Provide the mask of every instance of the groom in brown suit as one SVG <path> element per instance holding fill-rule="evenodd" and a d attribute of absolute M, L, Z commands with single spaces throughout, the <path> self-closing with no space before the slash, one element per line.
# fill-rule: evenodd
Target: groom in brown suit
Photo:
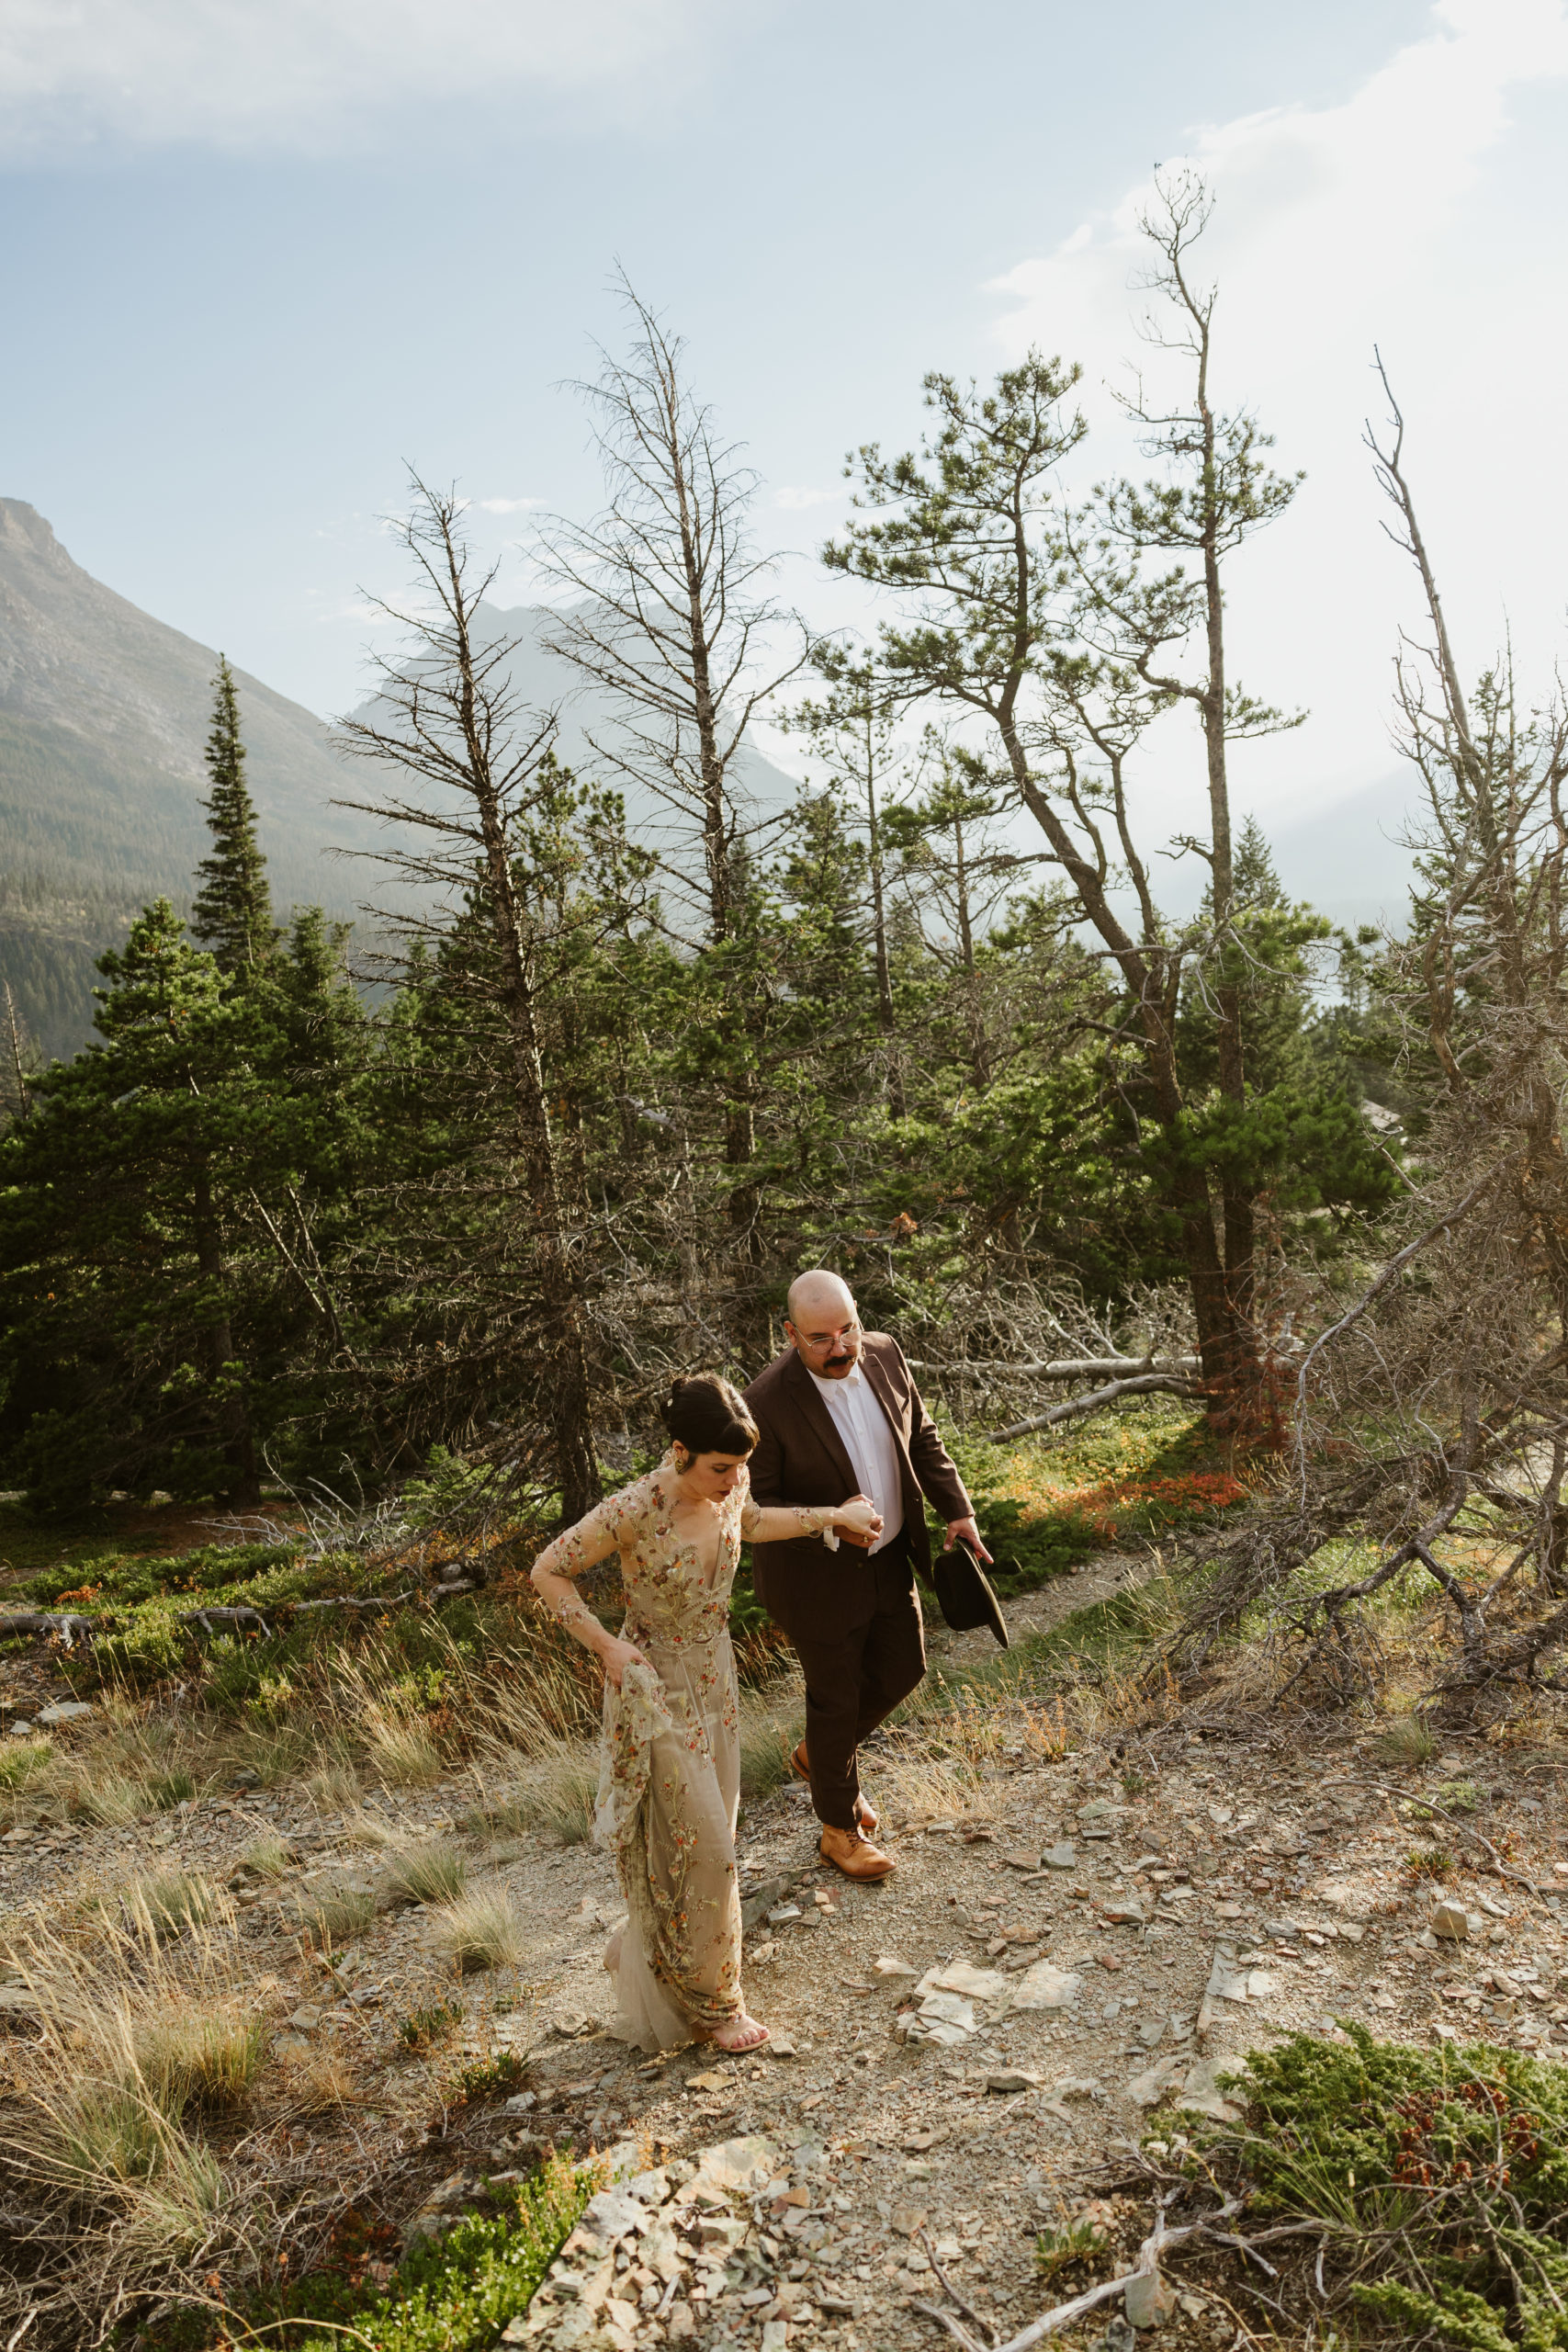
<path fill-rule="evenodd" d="M 926 1671 L 922 1623 L 913 1575 L 931 1566 L 923 1502 L 928 1498 L 946 1526 L 948 1545 L 962 1538 L 987 1563 L 964 1484 L 919 1396 L 906 1360 L 893 1338 L 863 1330 L 850 1289 L 836 1274 L 814 1270 L 792 1283 L 784 1329 L 790 1346 L 743 1393 L 761 1436 L 750 1464 L 751 1494 L 759 1505 L 827 1505 L 867 1496 L 882 1517 L 867 1548 L 826 1549 L 820 1537 L 799 1537 L 753 1546 L 754 1589 L 799 1656 L 807 1688 L 807 1738 L 795 1752 L 795 1768 L 809 1777 L 814 1807 L 823 1826 L 819 1852 L 852 1879 L 881 1879 L 896 1865 L 870 1839 L 878 1819 L 859 1791 L 858 1745 L 916 1686 Z"/>

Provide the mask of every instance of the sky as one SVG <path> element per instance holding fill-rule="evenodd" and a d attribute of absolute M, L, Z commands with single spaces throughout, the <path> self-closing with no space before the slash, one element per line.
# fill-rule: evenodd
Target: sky
<path fill-rule="evenodd" d="M 1419 616 L 1405 566 L 1386 540 L 1361 427 L 1381 404 L 1370 361 L 1380 345 L 1408 419 L 1407 455 L 1463 666 L 1476 671 L 1510 631 L 1526 688 L 1549 686 L 1568 584 L 1568 473 L 1559 460 L 1568 181 L 1561 167 L 1568 61 L 1563 0 L 1210 0 L 1095 9 L 1047 0 L 0 0 L 0 288 L 8 357 L 0 376 L 0 493 L 30 500 L 96 576 L 324 715 L 359 698 L 371 628 L 362 593 L 398 585 L 384 517 L 402 504 L 407 467 L 460 485 L 509 602 L 531 595 L 530 516 L 592 507 L 597 484 L 576 380 L 623 332 L 610 277 L 617 264 L 688 342 L 693 379 L 761 473 L 757 531 L 782 557 L 781 586 L 819 627 L 865 619 L 813 554 L 845 511 L 844 452 L 867 439 L 904 447 L 919 431 L 924 370 L 987 377 L 1033 344 L 1084 364 L 1088 477 L 1134 462 L 1110 394 L 1139 351 L 1135 217 L 1155 165 L 1195 162 L 1211 180 L 1219 392 L 1276 434 L 1278 463 L 1308 477 L 1290 514 L 1237 561 L 1229 582 L 1232 647 L 1244 684 L 1312 716 L 1298 732 L 1236 753 L 1237 799 L 1284 830 L 1390 789 L 1393 653 Z M 1189 822 L 1201 762 L 1189 733 L 1155 751 L 1140 785 L 1156 824 Z"/>

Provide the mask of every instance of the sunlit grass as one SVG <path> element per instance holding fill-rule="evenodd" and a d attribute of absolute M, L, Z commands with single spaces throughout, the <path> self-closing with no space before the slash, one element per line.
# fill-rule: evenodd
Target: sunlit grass
<path fill-rule="evenodd" d="M 405 1851 L 393 1863 L 389 1876 L 393 1889 L 414 1904 L 448 1903 L 463 1893 L 468 1870 L 464 1855 L 449 1845 L 432 1844 Z"/>
<path fill-rule="evenodd" d="M 438 1947 L 459 1973 L 521 1965 L 525 1953 L 524 1924 L 506 1894 L 499 1888 L 477 1888 L 460 1897 L 436 1914 Z"/>

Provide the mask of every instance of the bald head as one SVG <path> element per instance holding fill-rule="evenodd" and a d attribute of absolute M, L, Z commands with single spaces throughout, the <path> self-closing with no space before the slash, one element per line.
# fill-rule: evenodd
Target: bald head
<path fill-rule="evenodd" d="M 852 1295 L 841 1278 L 828 1270 L 807 1270 L 796 1276 L 789 1287 L 786 1304 L 788 1317 L 799 1327 L 803 1317 L 819 1311 L 830 1313 L 840 1317 L 853 1317 L 856 1310 Z"/>
<path fill-rule="evenodd" d="M 786 1334 L 809 1369 L 825 1378 L 844 1378 L 860 1358 L 863 1336 L 852 1294 L 840 1276 L 821 1269 L 804 1272 L 791 1284 L 787 1298 Z"/>

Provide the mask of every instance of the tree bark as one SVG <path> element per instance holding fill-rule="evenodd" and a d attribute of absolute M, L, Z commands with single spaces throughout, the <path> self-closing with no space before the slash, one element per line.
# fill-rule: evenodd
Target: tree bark
<path fill-rule="evenodd" d="M 562 1180 L 551 1120 L 527 954 L 501 797 L 495 785 L 486 731 L 480 724 L 469 623 L 469 607 L 449 517 L 441 514 L 450 588 L 450 613 L 469 788 L 483 841 L 491 924 L 502 970 L 502 993 L 511 1046 L 512 1088 L 535 1230 L 536 1267 L 554 1357 L 547 1409 L 567 1523 L 579 1520 L 599 1498 L 601 1488 L 592 1442 L 591 1391 L 581 1308 L 567 1257 Z"/>
<path fill-rule="evenodd" d="M 220 1311 L 204 1329 L 209 1374 L 219 1398 L 219 1421 L 223 1434 L 224 1454 L 231 1474 L 227 1499 L 233 1509 L 254 1509 L 262 1498 L 253 1430 L 243 1384 L 243 1369 L 237 1365 L 231 1322 L 226 1311 Z M 209 1171 L 199 1158 L 194 1170 L 192 1197 L 193 1234 L 198 1268 L 205 1283 L 220 1295 L 224 1278 L 220 1236 Z"/>

